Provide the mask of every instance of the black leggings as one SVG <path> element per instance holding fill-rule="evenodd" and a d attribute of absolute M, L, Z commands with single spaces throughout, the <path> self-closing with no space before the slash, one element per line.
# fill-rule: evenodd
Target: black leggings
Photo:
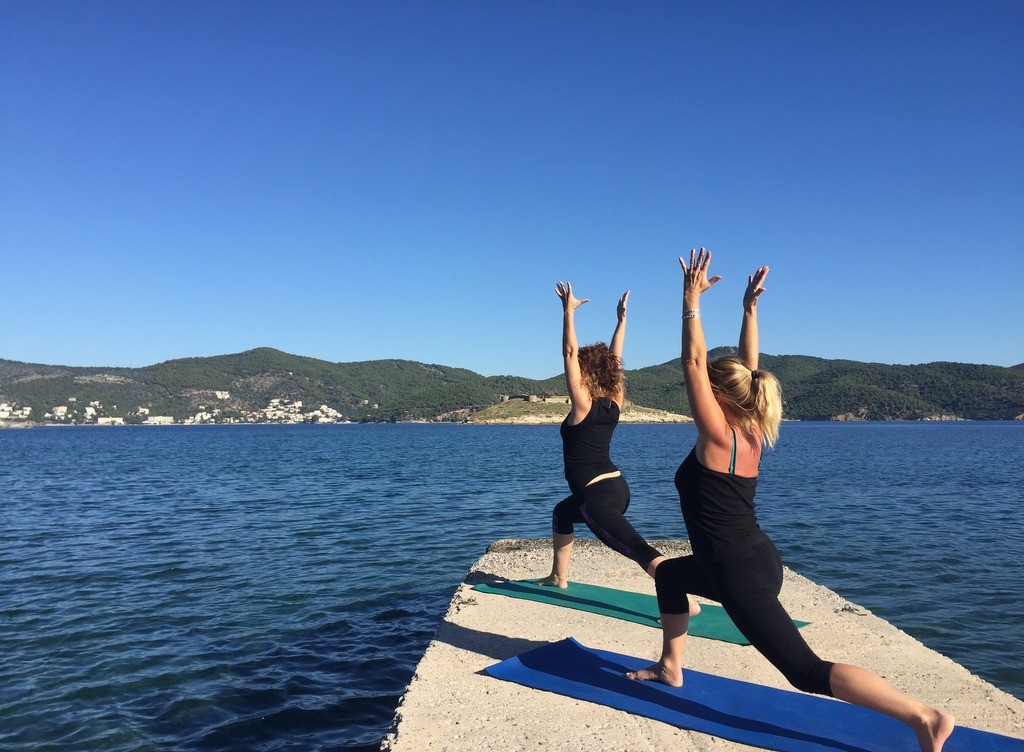
<path fill-rule="evenodd" d="M 623 476 L 616 476 L 587 486 L 557 504 L 553 511 L 553 533 L 566 535 L 574 533 L 574 523 L 583 523 L 605 544 L 617 552 L 635 561 L 645 570 L 654 559 L 661 556 L 660 552 L 650 546 L 623 516 L 629 505 L 631 493 Z"/>
<path fill-rule="evenodd" d="M 712 562 L 709 557 L 687 556 L 664 561 L 657 568 L 655 578 L 659 609 L 664 614 L 686 614 L 689 608 L 687 592 L 720 602 L 738 628 L 754 647 L 782 672 L 792 685 L 803 691 L 832 696 L 829 680 L 832 663 L 820 659 L 807 644 L 778 599 L 782 583 L 782 566 L 778 552 L 771 540 L 766 538 L 734 557 L 724 561 Z"/>

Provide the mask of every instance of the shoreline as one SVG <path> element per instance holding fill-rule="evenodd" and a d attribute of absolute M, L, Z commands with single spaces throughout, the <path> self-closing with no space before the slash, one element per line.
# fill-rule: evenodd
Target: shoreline
<path fill-rule="evenodd" d="M 427 647 L 396 710 L 392 726 L 380 745 L 387 752 L 436 752 L 472 749 L 479 752 L 532 749 L 540 745 L 559 750 L 621 749 L 678 749 L 705 752 L 739 752 L 749 747 L 610 708 L 493 679 L 482 673 L 487 666 L 547 643 L 571 637 L 590 647 L 656 660 L 660 647 L 660 633 L 650 627 L 596 615 L 472 590 L 474 584 L 497 579 L 526 579 L 545 575 L 550 570 L 551 540 L 495 540 L 476 563 L 456 590 L 437 633 Z M 955 715 L 958 725 L 1024 738 L 1024 703 L 923 644 L 862 607 L 786 568 L 781 600 L 793 617 L 812 622 L 801 631 L 811 646 L 825 659 L 852 662 L 874 671 L 905 692 Z M 687 668 L 793 691 L 783 677 L 753 648 L 692 636 L 686 647 Z M 653 581 L 634 564 L 592 539 L 577 539 L 570 576 L 576 581 L 653 594 Z M 689 552 L 687 541 L 650 541 L 670 557 Z"/>
<path fill-rule="evenodd" d="M 308 423 L 304 422 L 288 423 L 263 422 L 259 423 L 193 423 L 108 425 L 16 422 L 0 423 L 0 430 L 21 430 L 45 428 L 86 428 L 109 429 L 140 428 L 199 427 L 312 426 L 446 425 L 461 426 L 543 426 L 558 425 L 564 420 L 564 416 L 545 420 L 531 418 L 525 419 L 499 419 L 451 421 L 424 420 L 390 421 L 342 421 L 330 423 Z M 975 419 L 926 419 L 904 420 L 812 420 L 783 418 L 783 422 L 806 424 L 881 425 L 912 424 L 1024 424 L 1024 418 L 983 420 Z M 622 418 L 619 424 L 640 425 L 681 425 L 692 424 L 692 419 L 685 416 L 677 416 L 681 419 L 653 420 Z"/>

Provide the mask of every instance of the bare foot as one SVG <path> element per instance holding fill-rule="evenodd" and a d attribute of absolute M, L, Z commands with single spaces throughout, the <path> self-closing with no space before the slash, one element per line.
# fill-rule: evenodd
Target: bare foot
<path fill-rule="evenodd" d="M 533 584 L 550 587 L 567 588 L 568 581 L 553 574 L 545 578 L 533 581 Z"/>
<path fill-rule="evenodd" d="M 954 717 L 943 711 L 930 707 L 930 715 L 924 719 L 923 724 L 915 730 L 922 752 L 940 752 L 944 743 L 953 731 L 955 724 Z"/>
<path fill-rule="evenodd" d="M 650 681 L 658 681 L 674 687 L 679 687 L 683 685 L 683 675 L 681 670 L 670 670 L 660 661 L 644 669 L 634 672 L 627 672 L 626 677 L 633 680 Z"/>

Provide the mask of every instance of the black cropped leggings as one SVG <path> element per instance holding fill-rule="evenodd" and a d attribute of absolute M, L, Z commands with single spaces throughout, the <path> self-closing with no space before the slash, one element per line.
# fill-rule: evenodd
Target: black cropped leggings
<path fill-rule="evenodd" d="M 662 555 L 648 543 L 623 516 L 629 505 L 630 493 L 628 485 L 622 475 L 587 486 L 557 504 L 553 511 L 552 531 L 557 534 L 573 534 L 575 523 L 583 523 L 605 544 L 617 552 L 635 561 L 645 570 L 654 559 Z"/>
<path fill-rule="evenodd" d="M 737 627 L 756 649 L 781 671 L 792 685 L 803 691 L 832 696 L 829 679 L 832 663 L 820 659 L 807 644 L 778 599 L 782 583 L 782 566 L 778 552 L 771 540 L 766 538 L 726 561 L 710 562 L 710 556 L 699 557 L 692 555 L 663 561 L 657 568 L 655 578 L 659 609 L 664 614 L 685 614 L 689 608 L 687 592 L 720 602 Z"/>

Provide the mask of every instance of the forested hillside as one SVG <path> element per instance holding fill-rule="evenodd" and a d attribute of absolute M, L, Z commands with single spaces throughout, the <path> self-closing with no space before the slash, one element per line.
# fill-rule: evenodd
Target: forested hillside
<path fill-rule="evenodd" d="M 919 365 L 890 365 L 842 360 L 829 360 L 806 356 L 783 356 L 761 355 L 759 366 L 774 373 L 782 383 L 786 419 L 806 420 L 858 419 L 869 420 L 913 420 L 939 418 L 988 419 L 1013 419 L 1024 413 L 1024 369 L 943 362 Z M 681 370 L 677 360 L 630 373 L 630 397 L 639 403 L 689 415 L 685 392 L 680 386 Z M 735 348 L 718 348 L 710 353 L 711 357 L 736 353 Z"/>
<path fill-rule="evenodd" d="M 263 348 L 231 355 L 175 360 L 141 368 L 83 368 L 29 364 L 0 360 L 0 402 L 20 409 L 31 408 L 31 421 L 89 422 L 105 416 L 140 423 L 155 415 L 199 422 L 318 420 L 322 422 L 459 419 L 468 413 L 499 402 L 503 395 L 552 395 L 566 392 L 561 375 L 540 381 L 513 376 L 484 376 L 465 369 L 400 360 L 334 363 Z M 809 420 L 847 419 L 906 420 L 937 418 L 1012 419 L 1024 413 L 1024 364 L 1010 368 L 952 363 L 903 366 L 797 356 L 763 356 L 760 366 L 775 373 L 783 383 L 786 418 Z M 677 359 L 663 364 L 627 372 L 629 400 L 635 404 L 689 415 Z M 712 356 L 735 352 L 721 347 Z"/>

